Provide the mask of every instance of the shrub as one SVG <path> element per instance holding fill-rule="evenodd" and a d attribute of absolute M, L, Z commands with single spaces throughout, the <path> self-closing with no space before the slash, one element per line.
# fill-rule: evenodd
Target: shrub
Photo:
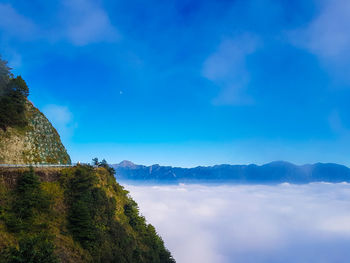
<path fill-rule="evenodd" d="M 6 249 L 1 253 L 0 258 L 0 262 L 3 263 L 7 262 L 8 263 L 57 263 L 59 262 L 57 257 L 54 253 L 55 246 L 54 246 L 52 241 L 52 237 L 44 233 L 42 233 L 32 236 L 28 235 L 21 239 L 18 247 L 12 246 Z"/>

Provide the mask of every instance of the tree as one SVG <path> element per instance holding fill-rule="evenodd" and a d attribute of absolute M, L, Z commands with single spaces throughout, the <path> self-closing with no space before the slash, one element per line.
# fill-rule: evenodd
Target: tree
<path fill-rule="evenodd" d="M 96 157 L 92 159 L 92 162 L 94 166 L 98 166 L 99 164 L 98 158 Z"/>
<path fill-rule="evenodd" d="M 52 240 L 52 237 L 44 233 L 40 233 L 33 236 L 29 235 L 24 237 L 25 238 L 20 239 L 18 247 L 12 246 L 8 248 L 1 252 L 0 258 L 0 262 L 13 263 L 24 263 L 22 262 L 31 263 L 59 263 L 58 259 L 54 252 L 55 247 Z"/>
<path fill-rule="evenodd" d="M 99 165 L 101 167 L 108 168 L 108 164 L 106 160 L 104 158 Z"/>
<path fill-rule="evenodd" d="M 43 219 L 49 215 L 49 210 L 51 202 L 51 198 L 43 191 L 40 180 L 32 168 L 28 171 L 23 173 L 17 182 L 16 188 L 12 190 L 13 194 L 10 194 L 9 203 L 3 218 L 7 228 L 11 233 L 18 240 L 18 244 L 9 243 L 10 245 L 0 250 L 0 263 L 58 263 L 58 259 L 54 252 L 55 248 L 53 240 L 54 236 L 49 233 L 48 225 Z"/>
<path fill-rule="evenodd" d="M 19 198 L 13 203 L 13 208 L 18 218 L 24 219 L 29 219 L 33 214 L 35 209 L 42 211 L 47 211 L 50 205 L 50 202 L 44 194 L 40 186 L 39 178 L 34 172 L 33 168 L 30 168 L 30 171 L 23 174 L 23 176 L 19 179 L 16 190 Z"/>
<path fill-rule="evenodd" d="M 35 173 L 32 167 L 29 172 L 26 172 L 19 178 L 16 189 L 16 194 L 17 198 L 13 200 L 12 206 L 12 210 L 14 213 L 9 215 L 6 219 L 6 225 L 9 230 L 13 232 L 18 232 L 27 228 L 30 226 L 33 227 L 34 215 L 40 212 L 47 212 L 50 207 L 51 201 L 44 193 L 41 188 L 40 183 L 39 177 Z"/>
<path fill-rule="evenodd" d="M 23 78 L 20 75 L 15 78 L 13 78 L 9 81 L 8 86 L 9 86 L 9 90 L 13 90 L 17 95 L 23 99 L 23 98 L 27 98 L 29 95 L 29 89 L 26 83 Z"/>
<path fill-rule="evenodd" d="M 92 244 L 96 238 L 95 235 L 95 227 L 93 224 L 92 217 L 89 209 L 88 204 L 85 200 L 81 200 L 77 199 L 72 205 L 70 209 L 70 213 L 68 217 L 69 221 L 69 228 L 73 235 L 75 239 L 81 243 L 84 248 L 89 248 Z"/>
<path fill-rule="evenodd" d="M 6 62 L 0 59 L 0 127 L 6 132 L 7 127 L 11 127 L 16 126 L 23 127 L 27 125 L 27 122 L 25 114 L 25 106 L 27 98 L 29 94 L 29 90 L 27 84 L 20 75 L 14 78 Z"/>
<path fill-rule="evenodd" d="M 101 162 L 101 166 L 103 166 L 107 165 L 107 162 L 104 158 Z"/>
<path fill-rule="evenodd" d="M 12 76 L 12 73 L 10 72 L 11 68 L 7 66 L 7 61 L 1 59 L 1 55 L 0 57 L 0 95 L 1 97 L 4 92 L 4 88 L 5 89 L 7 84 Z"/>

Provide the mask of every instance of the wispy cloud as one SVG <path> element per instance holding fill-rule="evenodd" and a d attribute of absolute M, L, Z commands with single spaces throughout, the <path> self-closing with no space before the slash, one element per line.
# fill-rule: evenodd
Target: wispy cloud
<path fill-rule="evenodd" d="M 254 100 L 245 93 L 246 86 L 249 84 L 250 76 L 246 63 L 246 57 L 255 52 L 258 46 L 258 40 L 257 36 L 250 34 L 245 34 L 232 39 L 231 38 L 223 40 L 216 51 L 208 57 L 204 63 L 202 71 L 203 76 L 211 81 L 216 85 L 220 87 L 220 92 L 213 102 L 215 104 L 233 104 L 237 105 L 244 104 L 250 104 Z"/>
<path fill-rule="evenodd" d="M 65 0 L 62 17 L 65 21 L 65 33 L 69 40 L 74 44 L 79 46 L 99 42 L 111 42 L 116 41 L 120 38 L 120 34 L 112 24 L 106 11 L 94 1 L 86 0 Z"/>
<path fill-rule="evenodd" d="M 50 104 L 48 105 L 47 105 L 43 108 L 43 112 L 57 130 L 61 137 L 63 141 L 69 140 L 69 139 L 73 134 L 75 128 L 76 128 L 77 124 L 74 122 L 73 115 L 67 106 L 63 106 L 59 105 Z"/>
<path fill-rule="evenodd" d="M 320 11 L 310 23 L 305 27 L 289 32 L 289 36 L 292 43 L 297 46 L 304 48 L 317 56 L 320 60 L 331 72 L 346 78 L 349 82 L 350 64 L 349 60 L 350 56 L 350 2 L 346 0 L 324 0 L 317 3 L 320 4 Z"/>
<path fill-rule="evenodd" d="M 134 199 L 139 203 L 141 211 L 152 224 L 154 224 L 177 261 L 183 263 L 201 262 L 206 263 L 260 263 L 283 262 L 289 263 L 302 262 L 347 262 L 350 255 L 349 247 L 350 243 L 350 184 L 324 184 L 320 183 L 300 186 L 285 184 L 277 186 L 211 186 L 191 185 L 169 186 L 126 186 Z"/>
<path fill-rule="evenodd" d="M 331 129 L 334 133 L 337 136 L 342 140 L 348 140 L 350 137 L 350 129 L 347 127 L 346 127 L 344 122 L 338 110 L 334 110 L 329 114 L 328 119 L 328 121 Z"/>
<path fill-rule="evenodd" d="M 0 32 L 4 33 L 8 36 L 15 37 L 21 40 L 29 41 L 41 39 L 51 42 L 55 42 L 65 40 L 76 46 L 82 46 L 94 43 L 105 42 L 114 42 L 120 40 L 120 35 L 118 31 L 112 24 L 106 11 L 96 1 L 88 0 L 65 0 L 59 6 L 55 14 L 52 24 L 46 25 L 37 25 L 31 18 L 21 14 L 10 4 L 0 4 Z"/>
<path fill-rule="evenodd" d="M 11 5 L 7 4 L 0 4 L 0 31 L 4 32 L 8 35 L 23 40 L 31 40 L 37 37 L 39 30 L 38 26 L 30 19 L 18 13 Z"/>

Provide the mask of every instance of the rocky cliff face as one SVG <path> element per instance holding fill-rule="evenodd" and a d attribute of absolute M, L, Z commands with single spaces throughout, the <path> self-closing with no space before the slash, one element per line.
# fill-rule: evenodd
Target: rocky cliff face
<path fill-rule="evenodd" d="M 35 108 L 31 102 L 27 101 L 25 114 L 28 122 L 28 125 L 23 128 L 10 127 L 5 131 L 0 128 L 0 164 L 36 164 L 40 163 L 57 164 L 70 164 L 71 160 L 66 150 L 61 141 L 58 133 L 45 116 L 36 108 Z"/>

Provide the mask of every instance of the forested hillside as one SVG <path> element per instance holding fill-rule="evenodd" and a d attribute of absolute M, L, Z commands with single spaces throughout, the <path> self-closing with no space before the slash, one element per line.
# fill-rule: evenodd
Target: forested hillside
<path fill-rule="evenodd" d="M 146 222 L 144 217 L 140 216 L 137 204 L 128 196 L 128 192 L 115 181 L 114 170 L 107 166 L 95 168 L 91 166 L 79 166 L 60 170 L 56 168 L 51 170 L 14 170 L 4 169 L 0 171 L 0 262 L 31 262 L 36 263 L 43 262 L 47 263 L 62 262 L 126 262 L 139 262 L 166 263 L 175 262 L 162 240 L 157 234 L 154 227 Z"/>

